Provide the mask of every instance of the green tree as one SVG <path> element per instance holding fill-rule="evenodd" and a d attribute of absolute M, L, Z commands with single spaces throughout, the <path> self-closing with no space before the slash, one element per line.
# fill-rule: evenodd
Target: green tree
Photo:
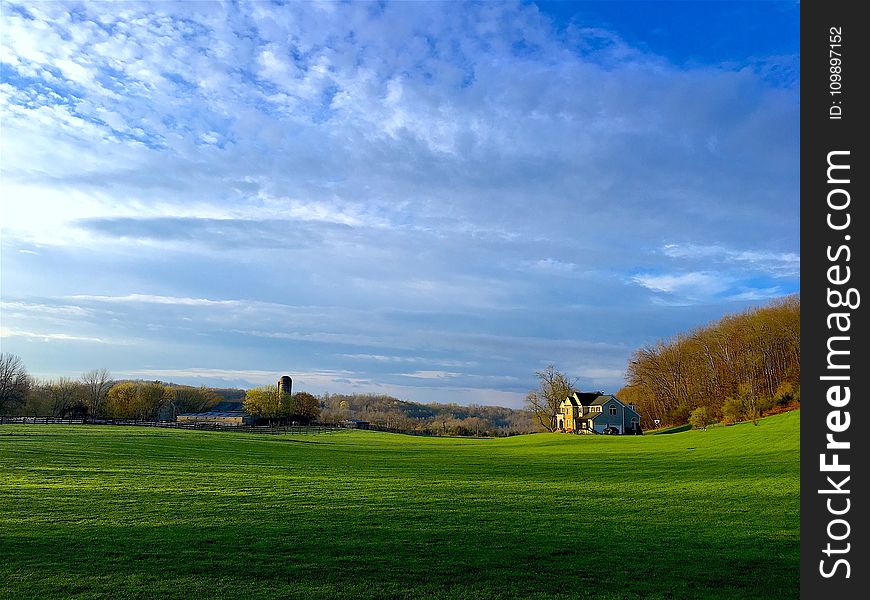
<path fill-rule="evenodd" d="M 308 421 L 316 420 L 320 414 L 320 403 L 317 397 L 307 392 L 301 391 L 292 395 L 292 401 L 291 414 L 299 416 Z"/>
<path fill-rule="evenodd" d="M 733 397 L 727 397 L 722 408 L 723 418 L 723 422 L 727 424 L 737 423 L 744 419 L 744 408 L 739 398 Z"/>
<path fill-rule="evenodd" d="M 267 386 L 247 390 L 243 402 L 245 410 L 251 415 L 258 418 L 273 420 L 290 414 L 291 404 L 291 399 L 287 397 L 287 394 L 279 393 L 276 387 Z"/>
<path fill-rule="evenodd" d="M 785 405 L 794 402 L 800 402 L 800 384 L 787 381 L 783 381 L 778 387 L 774 395 L 774 400 L 777 405 Z"/>
<path fill-rule="evenodd" d="M 688 421 L 694 429 L 702 429 L 706 430 L 709 425 L 716 422 L 710 410 L 707 407 L 703 406 L 697 408 L 691 412 Z"/>
<path fill-rule="evenodd" d="M 726 422 L 732 423 L 750 419 L 756 426 L 764 408 L 749 383 L 742 383 L 737 386 L 737 393 L 733 396 L 727 397 L 723 406 L 723 412 Z"/>
<path fill-rule="evenodd" d="M 123 382 L 116 384 L 108 390 L 106 402 L 106 414 L 112 418 L 149 420 L 157 418 L 161 408 L 172 398 L 171 389 L 157 381 L 153 382 Z"/>
<path fill-rule="evenodd" d="M 526 398 L 527 409 L 531 411 L 533 420 L 543 429 L 554 432 L 556 425 L 556 416 L 559 411 L 560 404 L 570 395 L 574 392 L 573 383 L 565 373 L 558 370 L 551 364 L 541 371 L 535 373 L 539 383 L 539 389 L 530 391 Z"/>
<path fill-rule="evenodd" d="M 141 383 L 137 385 L 135 407 L 135 418 L 143 420 L 149 420 L 157 418 L 161 408 L 171 399 L 172 395 L 171 388 L 165 386 L 159 382 L 153 382 Z"/>
<path fill-rule="evenodd" d="M 134 409 L 136 397 L 136 383 L 127 381 L 115 384 L 108 390 L 105 407 L 107 416 L 120 419 L 133 418 Z"/>

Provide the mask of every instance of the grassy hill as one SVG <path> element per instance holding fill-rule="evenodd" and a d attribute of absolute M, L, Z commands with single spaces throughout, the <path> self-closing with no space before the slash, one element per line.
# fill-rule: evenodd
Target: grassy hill
<path fill-rule="evenodd" d="M 657 436 L 617 437 L 542 434 L 502 439 L 420 438 L 373 432 L 350 431 L 298 437 L 111 427 L 1 426 L 0 436 L 0 596 L 12 598 L 541 598 L 785 598 L 798 596 L 799 520 L 799 410 L 743 425 Z"/>

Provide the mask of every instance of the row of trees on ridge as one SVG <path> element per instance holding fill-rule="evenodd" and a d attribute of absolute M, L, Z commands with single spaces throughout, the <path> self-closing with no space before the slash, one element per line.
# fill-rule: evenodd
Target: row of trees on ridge
<path fill-rule="evenodd" d="M 152 420 L 162 416 L 169 418 L 184 412 L 197 412 L 207 410 L 222 399 L 215 391 L 208 388 L 140 381 L 115 381 L 108 369 L 95 369 L 82 374 L 78 379 L 63 377 L 41 381 L 29 375 L 21 359 L 17 355 L 3 353 L 0 357 L 0 414 L 36 416 L 48 416 L 58 418 L 107 418 Z"/>
<path fill-rule="evenodd" d="M 728 423 L 745 420 L 755 420 L 764 413 L 800 401 L 800 296 L 790 296 L 774 301 L 766 306 L 727 316 L 711 324 L 640 349 L 635 352 L 627 368 L 627 385 L 615 394 L 623 401 L 635 403 L 644 421 L 644 427 L 651 427 L 655 418 L 663 425 L 686 423 L 694 411 L 703 407 L 706 418 Z"/>
<path fill-rule="evenodd" d="M 634 403 L 641 416 L 643 429 L 689 423 L 698 428 L 720 421 L 727 424 L 748 420 L 755 422 L 763 415 L 797 406 L 800 400 L 800 296 L 790 296 L 776 300 L 765 306 L 726 316 L 714 323 L 637 350 L 633 355 L 627 369 L 628 384 L 614 394 L 625 403 Z M 535 374 L 538 380 L 538 389 L 528 392 L 526 406 L 537 430 L 553 431 L 561 403 L 576 390 L 576 381 L 551 364 Z"/>
<path fill-rule="evenodd" d="M 420 403 L 407 401 L 383 394 L 327 394 L 320 395 L 321 413 L 320 421 L 326 423 L 338 423 L 350 419 L 358 419 L 392 429 L 438 435 L 462 436 L 475 435 L 498 436 L 532 432 L 536 430 L 531 421 L 529 411 L 496 406 L 474 405 L 460 405 L 453 403 Z"/>
<path fill-rule="evenodd" d="M 272 422 L 277 421 L 293 421 L 307 423 L 317 419 L 320 414 L 320 404 L 318 398 L 307 392 L 301 391 L 292 395 L 278 390 L 276 386 L 265 386 L 251 389 L 246 392 L 243 402 L 245 410 L 255 418 Z"/>
<path fill-rule="evenodd" d="M 352 419 L 367 421 L 375 425 L 392 429 L 442 435 L 505 435 L 535 431 L 527 412 L 503 407 L 411 402 L 380 394 L 324 394 L 318 397 L 303 391 L 291 395 L 280 394 L 274 385 L 246 390 L 193 387 L 154 381 L 115 381 L 109 371 L 102 369 L 90 371 L 77 379 L 67 378 L 39 381 L 29 376 L 19 357 L 4 353 L 0 362 L 0 415 L 135 419 L 139 420 L 172 419 L 178 414 L 207 411 L 222 400 L 241 401 L 246 411 L 257 419 L 268 422 L 304 422 L 339 423 Z"/>

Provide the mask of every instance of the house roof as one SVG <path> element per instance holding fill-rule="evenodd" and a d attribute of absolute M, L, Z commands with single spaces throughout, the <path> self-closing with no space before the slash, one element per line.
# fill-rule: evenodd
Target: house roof
<path fill-rule="evenodd" d="M 209 412 L 221 411 L 243 411 L 243 403 L 240 401 L 220 401 L 212 407 Z"/>
<path fill-rule="evenodd" d="M 595 399 L 588 404 L 593 405 L 602 405 L 606 403 L 612 399 L 617 399 L 612 395 L 596 395 Z"/>
<path fill-rule="evenodd" d="M 597 395 L 595 399 L 588 403 L 588 405 L 603 405 L 610 401 L 610 400 L 614 400 L 624 407 L 625 409 L 634 413 L 635 415 L 640 416 L 639 413 L 628 404 L 624 403 L 615 396 L 611 394 L 606 395 Z"/>
<path fill-rule="evenodd" d="M 190 413 L 185 413 L 178 416 L 191 417 L 209 417 L 213 418 L 218 417 L 245 417 L 249 415 L 243 411 L 208 411 L 210 412 Z"/>
<path fill-rule="evenodd" d="M 591 406 L 595 405 L 602 406 L 613 399 L 628 411 L 629 411 L 640 417 L 639 413 L 633 408 L 620 400 L 612 394 L 605 395 L 600 392 L 574 392 L 572 395 L 567 397 L 563 402 L 567 402 L 573 406 Z M 595 413 L 596 416 L 604 413 Z"/>
<path fill-rule="evenodd" d="M 576 399 L 583 405 L 589 405 L 596 398 L 601 395 L 601 392 L 577 392 L 575 391 L 572 396 Z"/>
<path fill-rule="evenodd" d="M 602 392 L 579 392 L 575 391 L 562 402 L 567 402 L 573 406 L 589 406 Z"/>

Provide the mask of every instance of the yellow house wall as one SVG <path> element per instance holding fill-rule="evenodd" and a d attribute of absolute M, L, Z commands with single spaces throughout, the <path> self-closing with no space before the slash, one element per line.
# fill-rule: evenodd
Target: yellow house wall
<path fill-rule="evenodd" d="M 564 430 L 567 432 L 572 432 L 576 430 L 578 426 L 579 411 L 577 407 L 566 403 L 562 408 L 562 411 L 564 419 Z"/>

